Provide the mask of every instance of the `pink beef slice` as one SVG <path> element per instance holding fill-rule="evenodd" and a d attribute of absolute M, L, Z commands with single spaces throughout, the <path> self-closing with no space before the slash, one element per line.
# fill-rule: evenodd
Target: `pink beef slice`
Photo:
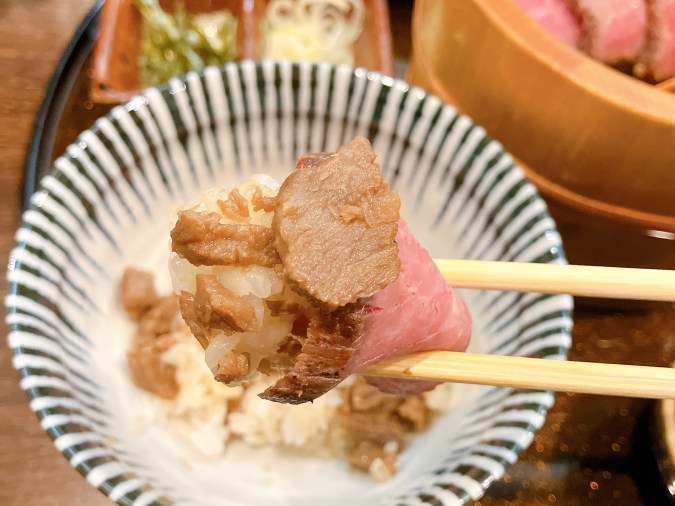
<path fill-rule="evenodd" d="M 468 344 L 471 331 L 471 317 L 465 304 L 445 280 L 428 253 L 416 240 L 404 221 L 400 219 L 396 239 L 401 266 L 399 278 L 366 300 L 365 305 L 360 302 L 346 305 L 329 314 L 326 322 L 321 322 L 323 329 L 313 337 L 310 324 L 309 338 L 303 347 L 294 369 L 262 394 L 262 398 L 278 402 L 298 404 L 314 400 L 336 386 L 349 375 L 357 373 L 366 367 L 391 358 L 414 352 L 435 350 L 464 351 Z M 386 393 L 404 396 L 415 396 L 432 389 L 437 383 L 427 381 L 368 377 L 367 381 Z"/>
<path fill-rule="evenodd" d="M 563 42 L 573 47 L 577 47 L 581 34 L 581 22 L 566 4 L 564 0 L 516 0 L 516 2 L 529 16 L 540 24 L 551 34 Z"/>
<path fill-rule="evenodd" d="M 649 74 L 658 82 L 675 77 L 675 0 L 647 0 L 648 12 L 648 41 L 639 63 L 642 68 L 639 74 Z"/>
<path fill-rule="evenodd" d="M 405 222 L 401 218 L 396 239 L 398 244 L 401 269 L 398 279 L 374 295 L 366 305 L 365 334 L 355 343 L 355 351 L 347 368 L 348 373 L 356 373 L 366 367 L 394 357 L 421 351 L 464 351 L 468 344 L 471 331 L 471 317 L 465 304 L 443 277 L 427 251 L 416 240 Z M 383 392 L 407 396 L 418 395 L 433 388 L 436 383 L 426 381 L 368 377 L 368 382 L 376 386 Z"/>
<path fill-rule="evenodd" d="M 647 27 L 647 9 L 645 0 L 566 0 L 574 12 L 582 21 L 582 34 L 579 44 L 580 48 L 594 58 L 608 64 L 635 60 L 642 51 L 646 41 Z"/>
<path fill-rule="evenodd" d="M 416 351 L 439 350 L 463 351 L 468 343 L 471 321 L 467 308 L 446 282 L 427 252 L 415 239 L 399 215 L 400 198 L 382 179 L 370 144 L 365 138 L 357 138 L 334 153 L 311 154 L 299 160 L 296 172 L 285 181 L 280 189 L 272 227 L 276 234 L 275 243 L 284 266 L 284 272 L 296 291 L 307 297 L 317 313 L 308 317 L 307 337 L 292 369 L 259 396 L 272 401 L 295 404 L 312 401 L 336 386 L 350 374 L 388 358 Z M 375 384 L 387 392 L 414 395 L 434 387 L 433 383 L 410 380 L 376 380 Z"/>

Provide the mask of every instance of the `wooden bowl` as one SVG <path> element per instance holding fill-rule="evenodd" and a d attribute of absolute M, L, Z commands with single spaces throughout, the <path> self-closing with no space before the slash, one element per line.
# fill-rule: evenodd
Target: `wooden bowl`
<path fill-rule="evenodd" d="M 141 91 L 140 68 L 138 64 L 141 50 L 142 16 L 132 0 L 106 0 L 101 13 L 98 38 L 94 51 L 94 74 L 91 81 L 90 97 L 98 103 L 118 103 L 126 101 Z M 366 8 L 363 33 L 355 43 L 355 65 L 379 71 L 386 75 L 393 76 L 393 59 L 388 10 L 386 0 L 363 0 Z M 188 0 L 184 3 L 189 13 L 210 12 L 227 9 L 238 18 L 237 41 L 238 60 L 253 59 L 262 60 L 262 47 L 260 29 L 261 21 L 264 17 L 269 0 Z M 160 0 L 160 5 L 169 12 L 173 11 L 177 0 Z"/>
<path fill-rule="evenodd" d="M 455 106 L 482 126 L 521 162 L 527 174 L 544 196 L 575 212 L 625 224 L 640 230 L 656 230 L 667 234 L 675 232 L 675 95 L 642 82 L 599 63 L 554 38 L 513 2 L 504 0 L 417 0 L 413 15 L 413 59 L 407 79 Z M 675 268 L 675 249 L 670 262 Z"/>

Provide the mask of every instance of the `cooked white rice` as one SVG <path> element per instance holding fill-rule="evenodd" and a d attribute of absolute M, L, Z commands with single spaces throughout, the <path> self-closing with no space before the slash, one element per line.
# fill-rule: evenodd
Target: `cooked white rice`
<path fill-rule="evenodd" d="M 162 355 L 163 360 L 176 367 L 176 379 L 181 389 L 174 399 L 167 400 L 151 394 L 143 394 L 152 403 L 153 423 L 173 434 L 205 457 L 218 458 L 224 455 L 228 440 L 233 437 L 239 438 L 252 447 L 275 446 L 295 449 L 314 456 L 345 458 L 346 454 L 347 435 L 339 423 L 337 411 L 343 401 L 339 390 L 353 385 L 353 377 L 348 378 L 337 387 L 313 402 L 297 405 L 275 403 L 261 399 L 256 395 L 275 382 L 276 378 L 260 375 L 247 387 L 230 387 L 214 381 L 213 376 L 203 359 L 203 349 L 186 327 L 174 333 L 177 342 Z M 441 384 L 434 390 L 423 395 L 425 402 L 433 412 L 440 413 L 449 410 L 452 386 L 448 384 Z M 390 477 L 383 462 L 372 465 L 371 473 L 378 481 Z M 228 401 L 239 401 L 236 410 L 228 413 Z M 135 420 L 130 430 L 140 432 L 145 428 Z M 397 453 L 399 449 L 390 444 L 386 451 Z"/>
<path fill-rule="evenodd" d="M 275 353 L 290 333 L 294 319 L 293 315 L 273 317 L 263 300 L 281 300 L 306 306 L 308 302 L 291 290 L 285 282 L 281 270 L 254 265 L 245 267 L 229 266 L 195 266 L 172 251 L 169 264 L 173 288 L 177 295 L 184 291 L 194 294 L 196 290 L 196 275 L 201 274 L 215 275 L 223 286 L 242 298 L 254 307 L 257 321 L 262 323 L 260 332 L 241 332 L 230 334 L 219 332 L 211 336 L 210 344 L 205 354 L 205 360 L 212 372 L 216 372 L 219 359 L 232 350 L 248 354 L 251 373 L 242 380 L 230 385 L 237 385 L 255 378 L 261 360 Z M 273 212 L 254 211 L 251 200 L 257 187 L 261 190 L 263 197 L 276 197 L 280 184 L 268 175 L 259 174 L 253 176 L 244 184 L 237 188 L 240 194 L 248 200 L 250 217 L 244 223 L 271 227 Z M 180 210 L 191 209 L 199 212 L 219 214 L 223 224 L 241 224 L 223 215 L 217 204 L 218 200 L 227 200 L 229 194 L 226 190 L 214 188 L 202 192 L 199 205 L 173 208 L 170 218 L 173 228 Z"/>
<path fill-rule="evenodd" d="M 163 359 L 176 367 L 176 378 L 181 390 L 175 399 L 167 400 L 154 396 L 159 408 L 154 422 L 187 441 L 204 456 L 214 458 L 224 455 L 228 439 L 235 437 L 254 448 L 271 445 L 301 450 L 316 456 L 346 456 L 347 436 L 336 415 L 343 401 L 340 391 L 354 382 L 350 377 L 334 389 L 311 403 L 292 405 L 271 402 L 260 399 L 257 395 L 278 379 L 268 376 L 256 376 L 255 370 L 263 358 L 273 354 L 291 331 L 294 316 L 273 317 L 264 303 L 264 299 L 281 300 L 306 305 L 306 301 L 287 286 L 280 271 L 266 267 L 195 266 L 172 252 L 169 264 L 174 291 L 179 295 L 183 290 L 194 294 L 196 274 L 213 274 L 227 288 L 254 306 L 258 320 L 263 322 L 261 331 L 256 333 L 218 334 L 211 336 L 211 342 L 205 353 L 187 327 L 176 333 L 176 344 L 163 354 Z M 246 386 L 228 386 L 214 381 L 213 377 L 219 358 L 233 349 L 250 354 L 251 374 L 243 381 L 251 381 Z M 261 189 L 264 197 L 275 196 L 279 188 L 278 182 L 265 175 L 255 175 L 237 190 L 250 201 L 256 187 Z M 434 390 L 424 394 L 423 398 L 428 408 L 437 413 L 446 412 L 451 406 L 451 384 L 442 384 Z M 202 193 L 201 202 L 190 208 L 197 211 L 222 214 L 216 201 L 228 199 L 228 191 L 213 188 Z M 382 459 L 375 459 L 370 469 L 371 475 L 379 482 L 392 476 Z M 250 219 L 246 222 L 270 227 L 273 213 L 255 212 L 249 204 Z M 228 402 L 238 401 L 237 409 L 228 414 Z M 178 212 L 185 207 L 172 210 L 172 223 L 176 221 Z M 385 452 L 399 453 L 390 443 Z M 221 223 L 236 223 L 223 215 Z"/>

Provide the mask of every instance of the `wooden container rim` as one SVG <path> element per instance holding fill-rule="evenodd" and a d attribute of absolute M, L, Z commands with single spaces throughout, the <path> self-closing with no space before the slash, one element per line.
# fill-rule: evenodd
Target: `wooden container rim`
<path fill-rule="evenodd" d="M 595 61 L 552 36 L 513 2 L 501 0 L 468 0 L 478 4 L 496 25 L 522 48 L 536 57 L 542 65 L 546 65 L 578 86 L 586 89 L 601 99 L 622 107 L 626 106 L 634 112 L 667 124 L 675 124 L 675 95 L 632 78 Z M 643 228 L 675 233 L 675 216 L 655 214 L 615 205 L 584 196 L 555 183 L 537 173 L 526 165 L 516 160 L 528 178 L 542 194 L 570 207 L 581 211 Z M 409 81 L 420 69 L 429 91 L 462 113 L 461 109 L 436 73 L 426 51 L 421 35 L 423 29 L 421 12 L 427 0 L 416 0 L 412 18 L 413 61 L 405 79 Z M 533 32 L 541 35 L 541 40 L 529 40 L 529 32 L 525 37 L 512 25 L 529 24 Z M 555 66 L 548 63 L 551 57 L 562 57 L 565 65 Z M 672 103 L 672 114 L 665 115 L 661 100 Z M 644 94 L 655 97 L 654 101 L 644 102 Z M 611 87 L 602 87 L 601 83 L 615 80 Z M 630 98 L 627 105 L 623 93 Z M 598 75 L 606 77 L 599 80 Z M 581 71 L 571 72 L 576 69 Z"/>
<path fill-rule="evenodd" d="M 103 87 L 109 80 L 109 62 L 112 55 L 116 22 L 120 4 L 126 0 L 106 0 L 101 10 L 98 35 L 94 48 L 94 75 L 91 81 L 90 95 L 97 103 L 124 103 L 142 92 L 142 88 L 122 91 L 107 87 Z M 387 4 L 387 0 L 364 0 L 366 9 L 371 9 L 375 18 L 373 37 L 375 41 L 373 55 L 377 68 L 371 69 L 393 77 L 394 69 L 392 46 L 392 38 Z M 236 61 L 256 60 L 256 41 L 252 39 L 256 34 L 254 15 L 255 6 L 261 4 L 267 4 L 269 0 L 240 0 L 242 4 L 242 9 L 239 15 L 239 20 L 241 24 L 241 39 L 237 41 L 242 53 Z"/>

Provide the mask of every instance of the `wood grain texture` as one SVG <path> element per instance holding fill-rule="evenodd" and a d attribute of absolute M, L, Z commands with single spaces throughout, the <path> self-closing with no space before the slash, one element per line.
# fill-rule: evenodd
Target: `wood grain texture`
<path fill-rule="evenodd" d="M 434 259 L 434 261 L 447 281 L 456 288 L 464 288 L 557 294 L 616 299 L 667 301 L 675 302 L 675 271 L 655 269 L 639 269 L 592 266 L 466 260 Z"/>
<path fill-rule="evenodd" d="M 0 127 L 0 238 L 0 265 L 6 265 L 19 219 L 19 192 L 26 146 L 29 141 L 34 118 L 55 65 L 76 27 L 94 2 L 92 0 L 0 0 Z M 37 419 L 30 409 L 25 395 L 18 386 L 18 375 L 11 366 L 11 351 L 3 344 L 0 348 L 0 504 L 10 506 L 70 506 L 77 505 L 98 506 L 111 505 L 111 501 L 95 489 L 62 457 L 41 428 Z M 4 274 L 0 279 L 0 289 L 3 299 L 7 289 Z M 6 326 L 2 323 L 2 335 L 6 336 Z"/>
<path fill-rule="evenodd" d="M 663 220 L 674 217 L 672 174 L 675 152 L 663 147 L 671 145 L 675 129 L 675 97 L 593 60 L 551 36 L 513 2 L 500 0 L 452 0 L 440 1 L 418 0 L 413 18 L 414 70 L 411 75 L 412 84 L 420 85 L 437 95 L 455 100 L 460 109 L 502 143 L 508 151 L 540 177 L 550 193 L 562 202 L 569 202 L 572 195 L 609 204 L 629 217 L 631 211 L 646 213 Z M 568 195 L 557 191 L 557 187 L 567 189 Z"/>
<path fill-rule="evenodd" d="M 34 414 L 24 405 L 0 407 L 1 422 L 0 435 L 0 504 L 16 506 L 23 505 L 71 506 L 76 505 L 99 506 L 109 506 L 113 503 L 93 487 L 69 465 L 45 434 Z"/>
<path fill-rule="evenodd" d="M 359 371 L 364 375 L 408 379 L 490 385 L 501 387 L 628 397 L 662 399 L 675 399 L 675 369 L 670 368 L 568 361 L 546 360 L 534 358 L 489 355 L 444 351 L 414 353 L 408 356 L 391 359 Z"/>

